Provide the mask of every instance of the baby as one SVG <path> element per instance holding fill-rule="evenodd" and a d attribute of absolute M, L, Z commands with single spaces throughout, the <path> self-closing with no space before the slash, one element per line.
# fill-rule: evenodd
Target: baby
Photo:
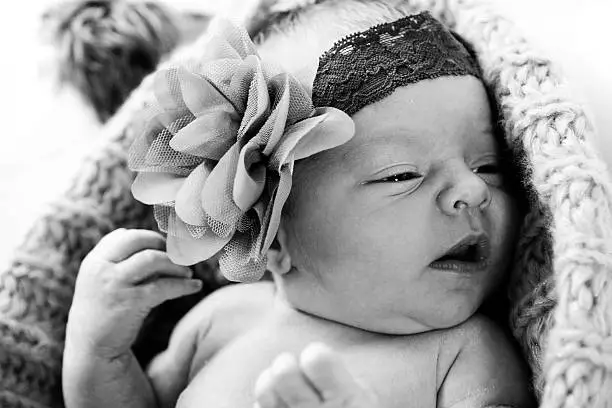
<path fill-rule="evenodd" d="M 491 108 L 476 63 L 460 42 L 427 12 L 409 16 L 382 1 L 329 1 L 306 8 L 268 33 L 259 48 L 259 59 L 247 37 L 230 30 L 217 40 L 214 57 L 197 75 L 182 67 L 164 72 L 156 95 L 162 107 L 155 113 L 164 126 L 148 125 L 132 153 L 131 166 L 139 173 L 132 187 L 135 197 L 154 206 L 160 228 L 168 234 L 167 242 L 156 232 L 121 229 L 106 235 L 82 263 L 67 327 L 63 380 L 66 407 L 357 408 L 534 406 L 524 365 L 501 330 L 477 310 L 500 284 L 511 261 L 519 213 L 502 173 Z M 220 269 L 232 280 L 257 281 L 267 268 L 274 279 L 228 286 L 208 296 L 179 322 L 166 349 L 142 371 L 130 350 L 145 317 L 153 307 L 169 299 L 197 292 L 201 287 L 187 266 L 220 253 Z M 273 62 L 291 75 L 275 70 Z"/>

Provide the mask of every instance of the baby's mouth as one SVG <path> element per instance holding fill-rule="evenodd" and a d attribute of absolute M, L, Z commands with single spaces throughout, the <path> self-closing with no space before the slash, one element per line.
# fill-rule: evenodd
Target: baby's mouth
<path fill-rule="evenodd" d="M 471 234 L 465 237 L 444 254 L 443 256 L 433 261 L 429 266 L 434 269 L 439 269 L 460 272 L 474 272 L 486 269 L 489 263 L 490 251 L 490 243 L 487 234 L 482 233 L 478 234 Z"/>

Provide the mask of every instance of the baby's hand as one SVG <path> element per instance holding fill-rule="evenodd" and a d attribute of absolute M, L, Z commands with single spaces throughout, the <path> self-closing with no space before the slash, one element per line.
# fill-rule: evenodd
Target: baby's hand
<path fill-rule="evenodd" d="M 145 318 L 152 308 L 167 300 L 198 292 L 201 287 L 201 281 L 191 278 L 192 273 L 189 268 L 173 264 L 163 250 L 165 246 L 164 238 L 154 231 L 118 229 L 105 236 L 83 261 L 77 278 L 74 297 L 68 320 L 66 336 L 67 346 L 86 353 L 92 353 L 96 356 L 109 359 L 117 358 L 128 353 L 135 340 Z"/>
<path fill-rule="evenodd" d="M 302 352 L 299 359 L 289 353 L 285 353 L 278 356 L 271 366 L 260 375 L 255 386 L 256 408 L 374 408 L 378 406 L 377 399 L 372 392 L 360 386 L 346 368 L 339 355 L 323 344 L 319 343 L 313 343 Z"/>

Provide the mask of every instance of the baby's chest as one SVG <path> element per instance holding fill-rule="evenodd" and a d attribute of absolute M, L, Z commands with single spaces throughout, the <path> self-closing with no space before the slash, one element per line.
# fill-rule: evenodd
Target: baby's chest
<path fill-rule="evenodd" d="M 340 354 L 348 369 L 358 382 L 372 389 L 381 399 L 381 408 L 405 408 L 406 406 L 435 407 L 439 373 L 437 373 L 437 354 L 434 347 L 428 347 L 382 341 L 378 343 L 352 345 L 331 344 L 332 348 Z M 284 338 L 279 341 L 267 341 L 261 338 L 245 336 L 228 345 L 202 366 L 194 368 L 192 380 L 181 397 L 178 408 L 187 408 L 201 406 L 213 406 L 219 408 L 252 408 L 254 401 L 254 387 L 259 374 L 270 365 L 276 356 L 283 352 L 288 351 L 298 355 L 311 340 L 305 337 L 299 338 Z"/>

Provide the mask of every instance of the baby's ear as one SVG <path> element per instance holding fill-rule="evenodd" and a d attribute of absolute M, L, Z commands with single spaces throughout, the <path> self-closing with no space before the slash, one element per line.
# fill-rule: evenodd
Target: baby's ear
<path fill-rule="evenodd" d="M 267 269 L 273 273 L 279 275 L 283 275 L 287 273 L 291 270 L 291 258 L 287 249 L 286 240 L 286 233 L 281 222 L 276 237 L 267 254 Z"/>

